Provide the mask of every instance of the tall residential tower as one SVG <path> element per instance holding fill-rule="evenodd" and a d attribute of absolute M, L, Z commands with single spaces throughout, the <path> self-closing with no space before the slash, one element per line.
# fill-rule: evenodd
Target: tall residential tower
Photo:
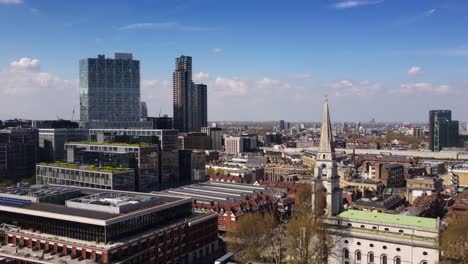
<path fill-rule="evenodd" d="M 195 131 L 200 132 L 202 127 L 207 127 L 207 86 L 204 84 L 194 84 L 193 89 L 193 131 Z"/>
<path fill-rule="evenodd" d="M 193 92 L 192 73 L 192 58 L 189 56 L 181 56 L 176 59 L 175 70 L 173 74 L 173 116 L 174 128 L 179 130 L 179 132 L 187 132 L 191 131 L 193 126 L 192 111 L 192 96 Z"/>

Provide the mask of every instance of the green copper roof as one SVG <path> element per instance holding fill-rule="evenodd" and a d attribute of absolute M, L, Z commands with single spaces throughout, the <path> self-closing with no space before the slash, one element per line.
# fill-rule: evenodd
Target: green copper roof
<path fill-rule="evenodd" d="M 351 219 L 380 222 L 391 224 L 412 226 L 428 228 L 437 228 L 437 223 L 436 219 L 412 216 L 399 215 L 374 212 L 355 210 L 348 210 L 339 214 L 338 217 Z"/>

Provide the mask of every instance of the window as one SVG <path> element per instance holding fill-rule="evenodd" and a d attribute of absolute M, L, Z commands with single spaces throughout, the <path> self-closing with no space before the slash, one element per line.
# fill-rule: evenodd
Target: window
<path fill-rule="evenodd" d="M 348 223 L 348 227 L 352 227 L 352 224 L 350 223 Z"/>
<path fill-rule="evenodd" d="M 370 244 L 370 247 L 374 247 L 374 245 L 372 244 Z"/>
<path fill-rule="evenodd" d="M 361 260 L 361 252 L 360 251 L 356 251 L 356 260 L 359 261 Z"/>
<path fill-rule="evenodd" d="M 405 232 L 403 230 L 399 230 L 400 234 L 401 233 Z"/>
<path fill-rule="evenodd" d="M 401 264 L 401 258 L 399 257 L 395 257 L 395 264 Z"/>
<path fill-rule="evenodd" d="M 396 248 L 396 252 L 397 250 L 398 252 L 402 250 L 400 248 Z"/>
<path fill-rule="evenodd" d="M 387 249 L 387 246 L 383 246 L 383 249 Z"/>
<path fill-rule="evenodd" d="M 365 228 L 365 225 L 361 225 L 361 228 Z"/>
<path fill-rule="evenodd" d="M 347 240 L 345 240 L 344 243 L 348 244 L 350 242 Z"/>
<path fill-rule="evenodd" d="M 374 263 L 374 255 L 372 252 L 368 254 L 368 259 L 369 263 Z"/>
<path fill-rule="evenodd" d="M 388 231 L 389 231 L 389 228 L 386 228 L 383 230 Z"/>
<path fill-rule="evenodd" d="M 361 242 L 357 242 L 357 245 L 361 245 Z"/>
<path fill-rule="evenodd" d="M 349 259 L 349 250 L 345 248 L 343 251 L 344 255 L 344 257 L 345 259 Z"/>
<path fill-rule="evenodd" d="M 427 252 L 423 252 L 424 257 L 425 256 L 429 254 Z"/>
<path fill-rule="evenodd" d="M 382 255 L 381 259 L 381 263 L 383 264 L 387 264 L 387 256 L 386 255 Z"/>
<path fill-rule="evenodd" d="M 375 226 L 372 227 L 374 231 L 375 230 L 378 228 Z"/>

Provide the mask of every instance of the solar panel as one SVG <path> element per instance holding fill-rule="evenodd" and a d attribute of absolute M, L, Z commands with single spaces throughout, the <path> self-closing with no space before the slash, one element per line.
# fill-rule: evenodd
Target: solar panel
<path fill-rule="evenodd" d="M 14 198 L 4 197 L 0 197 L 0 205 L 10 206 L 17 207 L 22 207 L 31 204 L 31 201 L 29 200 L 18 199 Z"/>

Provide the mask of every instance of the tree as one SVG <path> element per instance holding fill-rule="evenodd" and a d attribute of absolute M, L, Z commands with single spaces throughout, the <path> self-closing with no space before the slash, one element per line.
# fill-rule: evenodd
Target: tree
<path fill-rule="evenodd" d="M 468 212 L 465 212 L 452 218 L 447 227 L 441 234 L 440 241 L 440 250 L 442 254 L 443 258 L 443 263 L 464 263 L 468 262 L 468 229 L 466 225 L 468 221 Z"/>
<path fill-rule="evenodd" d="M 335 243 L 333 239 L 328 233 L 325 225 L 323 221 L 324 211 L 326 204 L 326 195 L 322 186 L 319 182 L 318 184 L 301 186 L 297 189 L 293 216 L 287 225 L 287 234 L 286 241 L 289 255 L 293 263 L 302 264 L 313 264 L 326 263 L 328 258 Z"/>
<path fill-rule="evenodd" d="M 275 220 L 272 214 L 248 213 L 239 218 L 236 230 L 232 232 L 228 233 L 228 237 L 227 242 L 228 250 L 237 254 L 236 256 L 244 263 L 251 261 L 260 260 L 264 252 L 271 244 L 271 238 L 273 234 Z"/>

